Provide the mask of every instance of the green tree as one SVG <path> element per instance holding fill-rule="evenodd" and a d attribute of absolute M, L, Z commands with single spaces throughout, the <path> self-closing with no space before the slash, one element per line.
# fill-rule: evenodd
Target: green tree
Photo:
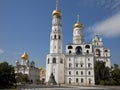
<path fill-rule="evenodd" d="M 7 62 L 3 62 L 1 63 L 0 64 L 0 87 L 1 89 L 6 88 L 11 88 L 15 86 L 16 82 L 14 70 L 14 68 L 11 64 L 10 66 Z"/>
<path fill-rule="evenodd" d="M 27 74 L 17 73 L 16 75 L 16 79 L 17 83 L 24 83 L 22 82 L 26 83 L 30 81 Z"/>
<path fill-rule="evenodd" d="M 106 80 L 107 81 L 110 80 L 110 69 L 109 68 L 105 66 L 105 62 L 101 61 L 96 61 L 95 66 L 95 83 L 98 84 L 104 84 Z"/>
<path fill-rule="evenodd" d="M 120 72 L 119 65 L 118 64 L 114 64 L 114 66 L 111 72 L 111 76 L 113 81 L 115 85 L 120 85 Z"/>

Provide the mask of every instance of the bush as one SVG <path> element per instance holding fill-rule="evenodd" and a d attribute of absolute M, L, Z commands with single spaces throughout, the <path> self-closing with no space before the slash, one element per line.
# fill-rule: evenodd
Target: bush
<path fill-rule="evenodd" d="M 104 80 L 101 80 L 100 83 L 100 85 L 105 85 L 105 84 Z"/>

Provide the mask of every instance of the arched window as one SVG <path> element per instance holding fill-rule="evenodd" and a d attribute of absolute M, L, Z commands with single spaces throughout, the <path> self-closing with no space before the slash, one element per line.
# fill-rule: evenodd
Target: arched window
<path fill-rule="evenodd" d="M 53 58 L 53 63 L 56 63 L 56 58 Z"/>
<path fill-rule="evenodd" d="M 83 64 L 81 64 L 81 67 L 83 67 Z"/>
<path fill-rule="evenodd" d="M 85 48 L 89 49 L 91 47 L 88 45 L 86 45 Z"/>
<path fill-rule="evenodd" d="M 72 46 L 68 46 L 68 49 L 73 49 L 73 47 Z"/>
<path fill-rule="evenodd" d="M 86 53 L 89 54 L 89 50 L 87 50 Z"/>
<path fill-rule="evenodd" d="M 100 54 L 100 49 L 96 49 L 96 56 L 99 57 L 100 57 L 101 53 Z"/>
<path fill-rule="evenodd" d="M 71 51 L 69 51 L 69 54 L 71 54 Z"/>
<path fill-rule="evenodd" d="M 78 78 L 76 78 L 76 83 L 78 83 Z"/>
<path fill-rule="evenodd" d="M 108 52 L 108 50 L 103 51 L 106 52 Z"/>
<path fill-rule="evenodd" d="M 77 46 L 75 50 L 76 50 L 76 54 L 82 54 L 82 48 L 79 46 Z"/>

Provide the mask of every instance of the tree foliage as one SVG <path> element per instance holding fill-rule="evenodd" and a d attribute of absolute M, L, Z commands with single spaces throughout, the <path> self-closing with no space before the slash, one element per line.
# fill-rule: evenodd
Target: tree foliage
<path fill-rule="evenodd" d="M 112 80 L 113 80 L 115 85 L 120 85 L 120 69 L 118 65 L 116 64 L 114 64 L 114 68 L 113 66 L 111 73 Z"/>
<path fill-rule="evenodd" d="M 98 84 L 103 83 L 103 81 L 111 79 L 110 78 L 110 72 L 109 74 L 110 69 L 109 68 L 105 66 L 105 62 L 101 61 L 96 61 L 95 68 L 95 83 Z"/>
<path fill-rule="evenodd" d="M 96 61 L 95 68 L 95 82 L 96 84 L 105 85 L 120 85 L 120 70 L 118 65 L 116 64 L 114 64 L 113 68 L 109 68 L 105 66 L 105 62 L 101 61 Z"/>
<path fill-rule="evenodd" d="M 15 86 L 16 81 L 15 77 L 14 68 L 11 64 L 10 66 L 7 62 L 4 62 L 0 63 L 0 87 L 1 89 L 6 88 L 13 88 L 11 87 Z"/>
<path fill-rule="evenodd" d="M 30 81 L 27 74 L 17 73 L 16 75 L 16 79 L 17 83 L 26 83 Z"/>

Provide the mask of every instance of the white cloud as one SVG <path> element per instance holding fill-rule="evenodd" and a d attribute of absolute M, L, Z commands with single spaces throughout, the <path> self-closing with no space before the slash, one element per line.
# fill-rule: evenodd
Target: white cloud
<path fill-rule="evenodd" d="M 4 52 L 1 48 L 0 50 L 0 54 L 3 54 Z"/>
<path fill-rule="evenodd" d="M 94 25 L 89 27 L 88 29 L 93 32 L 96 33 L 109 37 L 115 37 L 120 36 L 120 12 L 116 14 L 111 17 L 108 18 L 100 22 L 95 23 Z"/>
<path fill-rule="evenodd" d="M 98 6 L 111 11 L 111 12 L 115 12 L 113 11 L 118 12 L 120 9 L 120 0 L 95 0 L 97 6 Z"/>

